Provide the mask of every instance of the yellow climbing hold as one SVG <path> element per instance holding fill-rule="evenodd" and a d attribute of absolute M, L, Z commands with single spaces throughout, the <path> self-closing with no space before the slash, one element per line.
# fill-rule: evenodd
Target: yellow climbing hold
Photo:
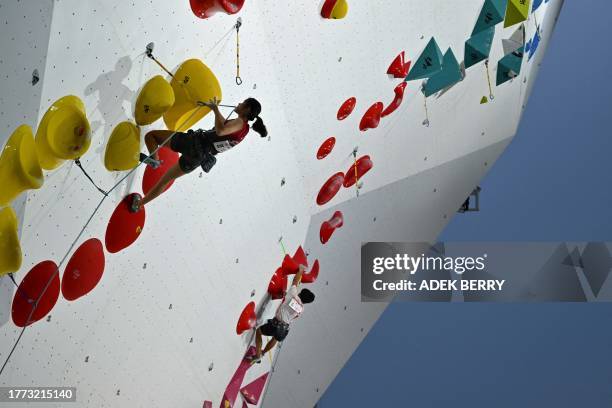
<path fill-rule="evenodd" d="M 41 166 L 38 159 L 34 137 L 31 128 L 26 125 L 21 125 L 12 134 L 6 144 L 0 156 L 0 207 L 8 204 L 22 192 L 29 189 L 37 189 L 41 187 L 44 180 Z"/>
<path fill-rule="evenodd" d="M 18 236 L 18 224 L 16 215 L 11 207 L 6 207 L 0 210 L 0 276 L 1 276 L 18 271 L 21 266 L 22 260 L 22 254 Z"/>
<path fill-rule="evenodd" d="M 529 13 L 531 0 L 508 0 L 505 18 L 504 24 L 504 28 L 509 27 L 524 21 L 527 20 Z"/>
<path fill-rule="evenodd" d="M 210 108 L 198 106 L 198 101 L 207 102 L 215 97 L 221 101 L 222 94 L 220 85 L 214 73 L 201 61 L 197 59 L 191 59 L 182 63 L 175 74 L 171 82 L 175 98 L 175 103 L 163 116 L 168 130 L 183 131 L 188 129 L 210 112 Z"/>
<path fill-rule="evenodd" d="M 137 124 L 141 126 L 153 123 L 172 107 L 175 101 L 174 92 L 171 86 L 161 75 L 157 75 L 149 80 L 143 87 L 137 99 L 135 109 L 135 119 Z"/>
<path fill-rule="evenodd" d="M 480 104 L 484 104 L 488 103 L 488 98 L 485 96 L 483 96 L 480 102 Z"/>
<path fill-rule="evenodd" d="M 81 100 L 77 96 L 70 95 L 61 98 L 52 104 L 43 117 L 36 133 L 36 143 L 38 156 L 43 169 L 50 170 L 57 168 L 65 160 L 73 160 L 82 156 L 88 149 L 91 143 L 91 132 L 89 123 L 86 117 L 85 108 Z"/>
<path fill-rule="evenodd" d="M 118 124 L 114 129 L 108 141 L 105 152 L 104 163 L 107 170 L 112 171 L 120 171 L 129 170 L 137 166 L 139 162 L 139 157 L 141 145 L 140 142 L 140 130 L 133 122 L 125 121 Z"/>
<path fill-rule="evenodd" d="M 331 18 L 336 19 L 341 19 L 345 17 L 347 15 L 348 11 L 348 4 L 346 0 L 338 0 L 331 13 Z"/>

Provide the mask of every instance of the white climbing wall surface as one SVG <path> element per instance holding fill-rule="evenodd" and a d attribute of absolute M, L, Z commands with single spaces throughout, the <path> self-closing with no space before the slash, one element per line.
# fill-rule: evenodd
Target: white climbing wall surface
<path fill-rule="evenodd" d="M 204 20 L 195 16 L 188 1 L 0 0 L 0 147 L 4 147 L 11 133 L 23 123 L 35 131 L 46 109 L 61 96 L 76 95 L 83 101 L 92 132 L 92 144 L 80 162 L 96 184 L 106 191 L 129 172 L 109 172 L 104 166 L 105 146 L 115 125 L 131 118 L 139 90 L 148 79 L 165 72 L 144 54 L 147 43 L 154 42 L 154 56 L 173 72 L 185 60 L 198 57 L 216 74 L 223 92 L 223 103 L 235 105 L 249 96 L 259 99 L 270 138 L 261 138 L 253 131 L 235 148 L 218 156 L 218 164 L 206 175 L 199 169 L 177 180 L 169 190 L 146 207 L 146 222 L 136 242 L 118 253 L 105 252 L 105 268 L 101 281 L 90 293 L 72 302 L 60 297 L 48 315 L 22 330 L 10 316 L 16 288 L 8 276 L 0 277 L 0 365 L 0 386 L 76 386 L 78 407 L 201 407 L 206 400 L 223 407 L 222 397 L 251 340 L 252 331 L 236 335 L 237 320 L 246 304 L 254 300 L 264 319 L 272 314 L 279 301 L 265 301 L 269 280 L 282 261 L 285 250 L 292 255 L 301 244 L 310 262 L 320 261 L 320 277 L 308 287 L 317 295 L 272 358 L 276 363 L 257 407 L 313 407 L 387 305 L 360 302 L 360 246 L 363 241 L 433 241 L 513 138 L 564 1 L 547 0 L 524 22 L 527 40 L 533 38 L 538 24 L 542 38 L 533 59 L 524 58 L 519 77 L 495 87 L 497 63 L 503 56 L 502 39 L 509 38 L 518 26 L 497 25 L 489 59 L 494 99 L 480 103 L 489 93 L 484 63 L 469 68 L 463 81 L 427 100 L 429 127 L 422 124 L 426 116 L 420 80 L 408 82 L 402 104 L 373 130 L 359 131 L 362 116 L 376 101 L 388 106 L 401 79 L 390 78 L 386 68 L 402 50 L 413 64 L 433 35 L 444 54 L 450 46 L 459 62 L 484 0 L 416 0 L 348 1 L 349 11 L 344 19 L 322 19 L 323 2 L 301 1 L 247 0 L 237 14 L 218 13 Z M 142 192 L 142 165 L 104 198 L 71 160 L 47 172 L 42 188 L 24 192 L 10 204 L 18 215 L 23 264 L 13 277 L 18 285 L 30 269 L 45 259 L 60 263 L 60 277 L 75 248 L 92 237 L 104 242 L 107 224 L 114 209 L 129 192 Z M 317 205 L 318 190 L 335 172 L 345 172 L 354 164 L 353 148 L 358 147 L 357 158 L 369 154 L 374 166 L 360 181 L 362 188 L 343 188 L 325 205 Z M 319 227 L 339 209 L 345 221 L 325 245 L 320 242 Z M 242 387 L 272 369 L 268 356 L 247 372 Z M 358 99 L 353 114 L 340 122 L 335 114 L 349 96 Z M 316 160 L 317 149 L 330 135 L 336 138 L 335 148 L 324 160 Z M 240 18 L 240 75 L 244 83 L 236 85 L 236 20 Z M 141 135 L 152 129 L 165 129 L 162 119 L 141 129 Z M 213 128 L 212 115 L 207 115 L 196 127 Z M 243 407 L 240 394 L 233 406 Z"/>

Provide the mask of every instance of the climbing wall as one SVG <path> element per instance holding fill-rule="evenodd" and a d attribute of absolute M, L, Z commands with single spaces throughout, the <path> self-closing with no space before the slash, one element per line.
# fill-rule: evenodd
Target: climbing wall
<path fill-rule="evenodd" d="M 424 102 L 420 81 L 408 81 L 396 110 L 383 118 L 363 116 L 374 104 L 389 106 L 402 79 L 389 77 L 387 67 L 402 50 L 413 64 L 433 35 L 444 53 L 450 46 L 459 61 L 484 0 L 407 1 L 350 2 L 346 17 L 338 5 L 331 20 L 320 15 L 329 2 L 251 0 L 202 20 L 187 0 L 138 2 L 57 0 L 43 3 L 0 0 L 0 130 L 0 147 L 20 124 L 30 125 L 35 133 L 45 111 L 59 98 L 70 94 L 82 99 L 91 129 L 92 144 L 79 161 L 93 183 L 71 159 L 45 173 L 43 187 L 22 193 L 10 204 L 17 213 L 23 262 L 13 279 L 26 288 L 28 271 L 46 260 L 57 263 L 62 281 L 77 249 L 86 242 L 98 256 L 97 283 L 81 298 L 61 293 L 55 305 L 24 329 L 15 323 L 15 304 L 24 301 L 8 276 L 0 276 L 0 363 L 7 362 L 0 374 L 0 386 L 77 386 L 77 406 L 178 407 L 223 406 L 226 399 L 238 407 L 259 391 L 265 391 L 250 406 L 283 407 L 312 407 L 383 311 L 386 305 L 360 303 L 359 252 L 362 241 L 433 240 L 513 138 L 563 1 L 549 0 L 525 21 L 526 41 L 535 37 L 536 21 L 541 26 L 539 48 L 530 60 L 524 59 L 519 77 L 495 87 L 496 63 L 504 56 L 501 38 L 509 38 L 517 27 L 497 26 L 490 55 L 494 99 L 480 103 L 489 93 L 484 63 L 467 69 L 465 79 Z M 142 192 L 143 169 L 111 172 L 104 167 L 105 150 L 112 131 L 122 121 L 133 120 L 135 100 L 146 81 L 156 75 L 168 76 L 145 53 L 146 44 L 154 42 L 154 56 L 173 72 L 185 59 L 200 58 L 214 73 L 222 87 L 224 104 L 236 104 L 249 96 L 259 99 L 270 137 L 262 138 L 252 131 L 240 145 L 218 156 L 218 163 L 208 175 L 199 169 L 177 180 L 167 192 L 148 205 L 132 244 L 120 251 L 98 250 L 94 238 L 106 245 L 107 224 L 127 193 Z M 252 331 L 236 334 L 237 321 L 248 302 L 255 302 L 260 322 L 272 315 L 279 300 L 268 299 L 268 283 L 286 253 L 293 254 L 300 245 L 307 253 L 310 266 L 318 259 L 321 273 L 311 287 L 318 297 L 294 326 L 282 347 L 243 374 L 235 373 L 251 341 Z M 236 85 L 236 17 L 240 17 L 240 84 Z M 355 108 L 344 120 L 337 119 L 340 106 L 354 96 Z M 334 136 L 333 150 L 328 143 L 322 159 L 316 158 L 322 142 Z M 368 155 L 357 163 L 357 183 L 348 183 L 356 159 Z M 209 114 L 196 127 L 212 128 L 212 118 Z M 161 119 L 139 131 L 165 128 Z M 76 270 L 94 265 L 93 258 L 86 258 Z M 324 222 L 328 231 L 323 245 L 320 232 Z"/>

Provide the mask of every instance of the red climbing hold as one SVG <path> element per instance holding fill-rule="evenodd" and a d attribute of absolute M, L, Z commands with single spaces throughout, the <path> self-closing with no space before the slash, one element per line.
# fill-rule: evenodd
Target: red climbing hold
<path fill-rule="evenodd" d="M 203 406 L 203 408 L 213 408 L 213 405 L 211 401 L 204 401 Z"/>
<path fill-rule="evenodd" d="M 340 189 L 344 180 L 345 175 L 341 172 L 338 172 L 330 177 L 321 188 L 318 194 L 317 199 L 317 205 L 323 205 L 330 201 L 337 193 Z"/>
<path fill-rule="evenodd" d="M 356 105 L 356 97 L 352 97 L 348 99 L 343 103 L 338 111 L 337 115 L 337 119 L 339 120 L 343 120 L 347 118 L 353 111 Z"/>
<path fill-rule="evenodd" d="M 132 213 L 130 210 L 132 199 L 131 193 L 122 200 L 114 211 L 108 223 L 105 239 L 106 248 L 108 252 L 113 253 L 118 252 L 131 245 L 139 236 L 145 224 L 145 209 L 143 206 L 137 213 Z"/>
<path fill-rule="evenodd" d="M 295 260 L 289 255 L 287 254 L 284 258 L 281 267 L 285 275 L 296 274 L 298 271 L 299 267 L 299 263 Z"/>
<path fill-rule="evenodd" d="M 335 230 L 343 226 L 343 215 L 341 211 L 336 211 L 330 220 L 323 222 L 320 229 L 320 240 L 322 244 L 326 244 L 328 242 Z"/>
<path fill-rule="evenodd" d="M 84 242 L 73 254 L 65 269 L 61 282 L 61 289 L 63 297 L 67 300 L 72 301 L 77 299 L 85 295 L 95 288 L 102 277 L 105 266 L 105 262 L 103 246 L 100 240 L 93 238 Z"/>
<path fill-rule="evenodd" d="M 381 117 L 385 117 L 394 112 L 401 104 L 403 100 L 404 94 L 407 84 L 407 82 L 402 82 L 396 86 L 394 90 L 395 94 L 394 100 L 385 108 L 381 114 Z"/>
<path fill-rule="evenodd" d="M 381 119 L 381 116 L 384 106 L 382 102 L 377 102 L 370 107 L 366 112 L 360 121 L 359 130 L 364 131 L 378 127 Z"/>
<path fill-rule="evenodd" d="M 373 163 L 369 155 L 365 155 L 358 159 L 349 169 L 346 174 L 343 185 L 346 189 L 352 186 L 356 183 L 356 176 L 359 180 L 373 167 Z M 357 172 L 355 169 L 356 166 Z"/>
<path fill-rule="evenodd" d="M 219 12 L 223 12 L 227 14 L 234 14 L 240 11 L 244 4 L 245 0 L 190 0 L 191 9 L 197 17 L 205 19 Z"/>
<path fill-rule="evenodd" d="M 243 310 L 239 318 L 236 328 L 236 333 L 239 335 L 248 330 L 253 328 L 256 324 L 255 302 L 250 302 Z"/>
<path fill-rule="evenodd" d="M 258 404 L 260 398 L 266 383 L 267 379 L 269 373 L 266 373 L 261 376 L 241 389 L 240 391 L 243 397 L 249 404 L 256 405 Z"/>
<path fill-rule="evenodd" d="M 250 357 L 256 355 L 256 348 L 252 345 L 247 351 L 241 362 L 227 386 L 220 405 L 221 408 L 233 407 L 239 392 L 246 373 L 248 371 L 252 364 Z"/>
<path fill-rule="evenodd" d="M 303 283 L 314 283 L 318 277 L 319 273 L 319 262 L 317 258 L 314 263 L 312 268 L 309 272 L 304 274 L 301 281 Z"/>
<path fill-rule="evenodd" d="M 168 170 L 171 167 L 177 163 L 179 159 L 179 154 L 171 150 L 170 148 L 163 146 L 158 150 L 159 159 L 163 162 L 156 170 L 147 165 L 144 174 L 142 184 L 143 193 L 146 195 L 155 185 L 158 181 Z M 171 187 L 175 180 L 172 180 L 163 191 L 167 191 Z"/>
<path fill-rule="evenodd" d="M 405 78 L 408 74 L 409 69 L 412 61 L 405 62 L 405 54 L 403 50 L 393 61 L 387 70 L 387 74 L 391 75 L 395 78 Z"/>
<path fill-rule="evenodd" d="M 50 312 L 58 300 L 60 291 L 60 281 L 58 268 L 56 264 L 52 261 L 47 260 L 35 265 L 27 274 L 18 286 L 13 299 L 12 308 L 12 319 L 15 325 L 19 327 L 24 327 L 33 323 L 41 319 Z"/>
<path fill-rule="evenodd" d="M 317 159 L 321 160 L 329 155 L 333 149 L 335 145 L 336 140 L 334 137 L 330 137 L 322 143 L 317 152 Z"/>
<path fill-rule="evenodd" d="M 307 255 L 305 253 L 302 247 L 303 246 L 299 246 L 295 253 L 293 257 L 294 261 L 299 265 L 303 265 L 306 267 L 308 267 Z"/>
<path fill-rule="evenodd" d="M 268 293 L 270 294 L 271 298 L 275 300 L 283 298 L 287 287 L 287 275 L 284 273 L 282 268 L 278 268 L 275 272 L 270 281 L 268 287 Z"/>

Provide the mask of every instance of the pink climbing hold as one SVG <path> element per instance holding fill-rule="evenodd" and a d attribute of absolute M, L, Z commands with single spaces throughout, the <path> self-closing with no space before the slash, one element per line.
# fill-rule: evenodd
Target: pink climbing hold
<path fill-rule="evenodd" d="M 333 215 L 331 219 L 322 223 L 320 230 L 320 240 L 322 244 L 326 244 L 328 242 L 335 230 L 343 226 L 343 215 L 341 211 L 336 211 Z"/>
<path fill-rule="evenodd" d="M 302 278 L 302 283 L 314 283 L 318 277 L 319 273 L 319 262 L 317 258 L 314 263 L 311 270 L 309 272 L 304 274 Z"/>
<path fill-rule="evenodd" d="M 239 12 L 242 7 L 243 7 L 245 0 L 190 0 L 191 9 L 196 16 L 203 19 L 208 18 L 217 13 L 222 12 L 230 15 Z"/>
<path fill-rule="evenodd" d="M 255 302 L 251 302 L 246 305 L 241 314 L 237 323 L 236 330 L 236 334 L 240 335 L 246 331 L 252 329 L 256 325 L 256 321 Z"/>
<path fill-rule="evenodd" d="M 93 238 L 82 243 L 80 247 L 73 254 L 65 269 L 61 282 L 61 291 L 64 298 L 69 301 L 73 301 L 87 294 L 94 289 L 101 279 L 105 268 L 105 260 L 103 246 L 99 239 Z"/>
<path fill-rule="evenodd" d="M 321 188 L 319 192 L 316 200 L 318 205 L 323 205 L 332 200 L 334 196 L 338 193 L 344 181 L 345 176 L 342 172 L 338 172 L 330 177 Z"/>
<path fill-rule="evenodd" d="M 336 140 L 334 137 L 330 137 L 323 142 L 319 148 L 317 152 L 317 160 L 321 160 L 328 156 L 334 148 Z"/>
<path fill-rule="evenodd" d="M 146 166 L 142 182 L 142 189 L 145 196 L 149 192 L 167 171 L 179 161 L 179 154 L 171 150 L 169 147 L 164 146 L 159 149 L 158 154 L 159 158 L 162 162 L 160 166 L 156 169 L 151 168 L 150 166 Z M 165 186 L 164 192 L 170 188 L 174 182 L 174 180 Z"/>
<path fill-rule="evenodd" d="M 385 108 L 381 114 L 381 117 L 385 117 L 394 112 L 401 104 L 403 100 L 404 94 L 407 84 L 407 82 L 402 82 L 396 86 L 394 90 L 395 94 L 394 100 Z"/>
<path fill-rule="evenodd" d="M 204 401 L 203 406 L 203 408 L 212 408 L 213 406 L 211 401 Z"/>
<path fill-rule="evenodd" d="M 284 273 L 282 268 L 278 268 L 275 272 L 270 281 L 268 287 L 268 292 L 273 300 L 281 299 L 284 297 L 287 286 L 287 275 Z"/>
<path fill-rule="evenodd" d="M 251 366 L 252 363 L 249 357 L 256 355 L 256 348 L 252 345 L 247 351 L 240 364 L 231 379 L 225 390 L 220 406 L 220 408 L 233 407 L 239 392 L 246 373 Z"/>
<path fill-rule="evenodd" d="M 345 188 L 349 188 L 355 184 L 358 177 L 359 181 L 369 170 L 373 168 L 373 163 L 369 155 L 365 155 L 358 159 L 349 169 L 346 174 L 343 185 Z"/>
<path fill-rule="evenodd" d="M 348 99 L 343 103 L 338 111 L 337 115 L 337 119 L 339 120 L 343 120 L 347 118 L 353 111 L 356 105 L 356 97 L 352 97 Z"/>
<path fill-rule="evenodd" d="M 382 113 L 384 106 L 382 102 L 377 102 L 371 106 L 365 113 L 360 122 L 359 128 L 361 131 L 365 131 L 369 129 L 377 128 L 380 122 Z"/>
<path fill-rule="evenodd" d="M 266 383 L 267 379 L 269 373 L 265 373 L 254 381 L 243 387 L 240 391 L 245 401 L 252 405 L 257 405 L 258 403 Z"/>
<path fill-rule="evenodd" d="M 403 50 L 393 61 L 387 70 L 387 74 L 391 75 L 395 78 L 405 78 L 408 74 L 409 69 L 412 61 L 405 62 L 405 53 Z"/>
<path fill-rule="evenodd" d="M 24 327 L 42 319 L 50 312 L 55 305 L 59 297 L 60 291 L 60 281 L 58 267 L 53 261 L 47 260 L 39 263 L 30 270 L 20 283 L 14 295 L 11 312 L 13 323 L 19 327 Z"/>

